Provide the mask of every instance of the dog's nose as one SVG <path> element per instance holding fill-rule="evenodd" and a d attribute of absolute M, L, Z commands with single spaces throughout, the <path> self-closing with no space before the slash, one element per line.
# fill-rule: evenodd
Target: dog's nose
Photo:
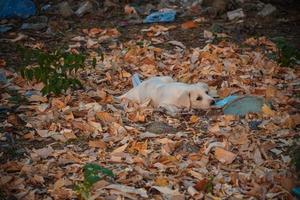
<path fill-rule="evenodd" d="M 214 105 L 215 104 L 215 100 L 211 100 L 210 105 Z"/>

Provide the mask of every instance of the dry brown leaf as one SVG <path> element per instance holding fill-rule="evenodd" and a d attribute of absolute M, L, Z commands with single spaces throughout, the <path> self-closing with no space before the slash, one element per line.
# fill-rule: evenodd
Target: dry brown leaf
<path fill-rule="evenodd" d="M 222 163 L 228 164 L 232 163 L 235 159 L 237 155 L 229 151 L 223 149 L 219 147 L 218 146 L 215 150 L 215 155 L 216 159 L 220 161 Z"/>
<path fill-rule="evenodd" d="M 264 160 L 262 158 L 261 153 L 258 147 L 256 147 L 254 151 L 253 156 L 254 162 L 258 165 L 260 165 L 264 163 Z"/>
<path fill-rule="evenodd" d="M 292 128 L 290 129 L 294 128 L 300 124 L 300 114 L 296 114 L 294 115 L 290 115 L 285 121 L 284 119 L 283 125 L 288 128 Z"/>
<path fill-rule="evenodd" d="M 203 179 L 199 181 L 196 183 L 197 184 L 193 186 L 196 190 L 201 191 L 205 190 L 206 185 L 210 182 L 206 179 Z"/>
<path fill-rule="evenodd" d="M 193 123 L 197 123 L 198 122 L 200 118 L 198 116 L 194 115 L 193 114 L 190 118 L 190 122 Z"/>
<path fill-rule="evenodd" d="M 72 139 L 76 139 L 77 137 L 73 132 L 72 130 L 68 130 L 70 131 L 65 131 L 64 130 L 63 135 L 67 140 Z"/>
<path fill-rule="evenodd" d="M 265 92 L 265 95 L 267 99 L 271 99 L 276 97 L 277 91 L 275 87 L 268 87 Z"/>
<path fill-rule="evenodd" d="M 30 132 L 26 134 L 22 137 L 25 139 L 29 139 L 30 140 L 34 139 L 34 133 L 32 132 Z"/>
<path fill-rule="evenodd" d="M 97 112 L 96 115 L 96 117 L 104 123 L 109 123 L 116 122 L 116 120 L 110 113 L 106 112 Z"/>
<path fill-rule="evenodd" d="M 50 146 L 48 147 L 47 147 L 39 149 L 34 150 L 34 154 L 35 152 L 39 157 L 44 159 L 52 155 L 54 151 L 52 147 Z"/>
<path fill-rule="evenodd" d="M 65 107 L 65 103 L 59 99 L 57 98 L 53 98 L 51 102 L 52 107 L 53 107 L 61 109 Z"/>
<path fill-rule="evenodd" d="M 128 145 L 129 144 L 125 144 L 119 147 L 113 151 L 112 150 L 111 154 L 115 154 L 124 152 Z"/>
<path fill-rule="evenodd" d="M 124 10 L 125 14 L 129 15 L 133 14 L 137 14 L 137 13 L 134 7 L 131 6 L 127 4 L 126 6 L 125 4 Z"/>
<path fill-rule="evenodd" d="M 181 193 L 177 190 L 173 190 L 167 187 L 153 186 L 151 187 L 157 190 L 163 194 L 167 196 L 168 199 L 174 199 L 178 200 L 180 199 L 184 200 L 185 199 L 183 194 Z"/>
<path fill-rule="evenodd" d="M 262 108 L 262 111 L 265 116 L 271 117 L 275 115 L 275 113 L 270 107 L 265 104 L 264 104 Z"/>
<path fill-rule="evenodd" d="M 112 184 L 107 186 L 104 188 L 111 189 L 112 189 L 124 192 L 124 193 L 128 193 L 137 194 L 144 198 L 148 198 L 148 196 L 146 190 L 143 188 L 138 188 L 138 189 L 136 188 L 123 185 L 116 184 Z"/>
<path fill-rule="evenodd" d="M 168 185 L 169 183 L 168 179 L 165 177 L 157 177 L 155 180 L 154 184 L 158 186 L 159 186 L 163 187 Z"/>
<path fill-rule="evenodd" d="M 104 31 L 102 30 L 104 29 L 96 28 L 92 28 L 88 31 L 88 35 L 92 37 L 94 37 Z"/>
<path fill-rule="evenodd" d="M 95 140 L 93 141 L 89 141 L 88 145 L 91 147 L 95 148 L 99 148 L 104 149 L 106 148 L 106 143 L 104 141 L 100 140 Z"/>
<path fill-rule="evenodd" d="M 6 61 L 4 59 L 0 59 L 0 68 L 2 68 L 6 66 Z"/>
<path fill-rule="evenodd" d="M 43 102 L 44 103 L 48 101 L 48 99 L 46 97 L 38 95 L 33 95 L 29 97 L 28 100 L 30 102 Z"/>

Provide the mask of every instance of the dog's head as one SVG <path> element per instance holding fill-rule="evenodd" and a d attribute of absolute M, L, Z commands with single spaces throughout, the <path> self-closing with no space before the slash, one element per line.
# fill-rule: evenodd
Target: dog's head
<path fill-rule="evenodd" d="M 209 95 L 209 88 L 207 84 L 203 83 L 199 83 L 192 85 L 192 86 L 189 92 L 190 98 L 190 103 L 191 108 L 198 109 L 208 109 L 215 103 L 214 99 L 210 96 Z"/>

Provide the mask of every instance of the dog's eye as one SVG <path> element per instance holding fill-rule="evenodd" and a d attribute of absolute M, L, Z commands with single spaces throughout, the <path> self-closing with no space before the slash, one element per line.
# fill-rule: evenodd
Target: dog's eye
<path fill-rule="evenodd" d="M 207 91 L 204 93 L 208 94 L 210 92 Z"/>
<path fill-rule="evenodd" d="M 196 100 L 199 101 L 203 100 L 202 99 L 202 96 L 198 96 Z"/>

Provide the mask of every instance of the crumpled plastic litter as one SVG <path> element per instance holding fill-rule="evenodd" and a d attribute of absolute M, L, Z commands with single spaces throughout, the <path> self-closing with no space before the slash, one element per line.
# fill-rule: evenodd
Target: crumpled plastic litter
<path fill-rule="evenodd" d="M 248 113 L 260 113 L 264 104 L 268 104 L 263 97 L 255 96 L 242 96 L 238 98 L 225 105 L 223 109 L 223 113 L 226 115 L 231 115 L 244 116 Z"/>
<path fill-rule="evenodd" d="M 144 23 L 148 23 L 165 22 L 173 22 L 175 20 L 176 12 L 175 10 L 169 9 L 164 9 L 166 10 L 157 11 L 159 12 L 154 12 L 149 15 L 144 19 Z"/>
<path fill-rule="evenodd" d="M 233 101 L 238 98 L 240 97 L 236 95 L 231 95 L 221 100 L 217 101 L 214 105 L 214 106 L 219 107 L 220 107 L 220 108 L 225 106 L 227 104 Z"/>
<path fill-rule="evenodd" d="M 33 1 L 29 0 L 0 0 L 0 19 L 18 18 L 25 19 L 31 16 L 35 15 L 36 11 L 36 7 Z"/>
<path fill-rule="evenodd" d="M 140 74 L 136 73 L 132 76 L 132 81 L 133 87 L 137 87 L 140 83 L 141 85 L 141 79 L 140 81 L 139 75 Z"/>

